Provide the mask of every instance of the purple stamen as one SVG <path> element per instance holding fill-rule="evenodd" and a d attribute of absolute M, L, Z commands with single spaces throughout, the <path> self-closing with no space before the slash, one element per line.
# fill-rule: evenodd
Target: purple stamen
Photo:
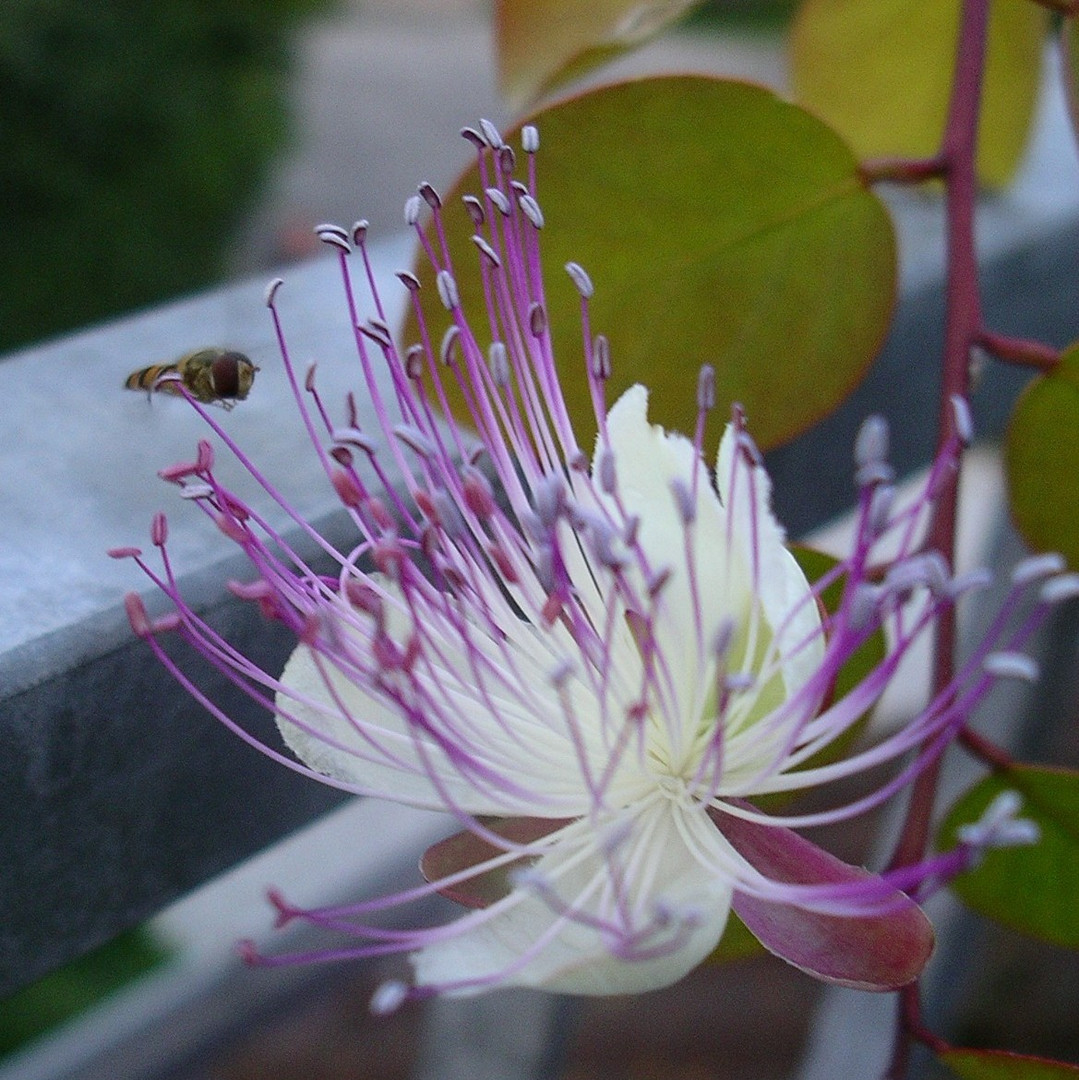
<path fill-rule="evenodd" d="M 113 548 L 112 557 L 131 557 L 173 604 L 170 614 L 153 620 L 135 593 L 124 600 L 133 630 L 210 713 L 267 756 L 335 787 L 447 810 L 484 850 L 426 885 L 346 907 L 300 910 L 275 897 L 278 916 L 355 936 L 356 946 L 285 958 L 247 957 L 263 964 L 414 951 L 420 985 L 385 983 L 371 1003 L 379 1014 L 434 992 L 473 992 L 511 981 L 544 986 L 548 951 L 588 941 L 582 969 L 657 971 L 668 982 L 713 947 L 734 891 L 839 917 L 884 916 L 910 904 L 895 889 L 922 895 L 969 864 L 983 848 L 1030 837 L 1008 806 L 950 852 L 888 874 L 806 884 L 765 872 L 723 838 L 736 819 L 770 830 L 843 820 L 880 804 L 938 759 L 997 680 L 1037 674 L 1022 648 L 1050 605 L 1079 592 L 1079 579 L 1053 557 L 1030 559 L 1015 570 L 1011 594 L 967 662 L 914 720 L 874 745 L 826 765 L 804 766 L 872 708 L 910 650 L 985 574 L 957 576 L 920 538 L 935 501 L 951 484 L 970 425 L 964 401 L 954 402 L 954 430 L 913 505 L 897 510 L 884 421 L 867 420 L 855 445 L 858 516 L 851 553 L 811 587 L 793 564 L 769 505 L 770 484 L 740 409 L 734 406 L 714 485 L 703 452 L 707 416 L 715 404 L 715 372 L 699 370 L 693 438 L 677 439 L 648 424 L 643 391 L 634 387 L 608 409 L 611 345 L 591 327 L 592 280 L 577 262 L 565 266 L 580 299 L 581 347 L 598 437 L 592 460 L 579 446 L 564 398 L 547 313 L 538 245 L 545 218 L 536 195 L 537 132 L 522 129 L 528 181 L 515 177 L 516 156 L 491 123 L 461 133 L 476 147 L 482 194 L 465 198 L 477 254 L 467 268 L 453 265 L 441 197 L 425 182 L 404 211 L 430 264 L 449 327 L 439 339 L 420 304 L 417 276 L 397 275 L 420 329 L 418 344 L 396 345 L 366 246 L 366 223 L 315 230 L 337 256 L 361 385 L 340 405 L 322 400 L 312 367 L 300 383 L 277 307 L 278 278 L 265 294 L 289 385 L 325 477 L 357 528 L 355 543 L 339 551 L 301 517 L 204 406 L 190 402 L 226 448 L 333 565 L 317 574 L 269 522 L 220 483 L 206 440 L 195 459 L 161 472 L 248 557 L 255 578 L 228 588 L 294 633 L 299 646 L 280 679 L 261 671 L 200 618 L 179 594 L 162 514 L 150 526 L 162 570 L 152 570 L 137 548 Z M 299 762 L 246 733 L 169 658 L 157 637 L 176 632 L 255 702 L 273 712 Z M 508 892 L 447 926 L 411 931 L 368 925 L 366 916 L 443 891 L 463 897 L 497 870 Z M 812 813 L 768 814 L 742 799 L 821 784 L 900 759 L 903 767 L 856 800 Z M 522 912 L 533 922 L 519 947 L 459 975 L 438 958 L 459 940 L 473 959 Z M 891 636 L 887 656 L 837 701 L 829 698 L 845 662 L 881 627 Z M 489 819 L 522 819 L 544 826 L 540 839 L 509 841 Z M 465 271 L 480 274 L 483 308 L 466 312 L 457 283 Z M 837 581 L 844 588 L 838 610 L 821 617 L 817 599 Z M 449 409 L 449 384 L 457 385 L 474 434 Z M 377 315 L 361 321 L 356 289 L 366 281 Z M 357 399 L 369 403 L 370 419 L 359 424 Z"/>

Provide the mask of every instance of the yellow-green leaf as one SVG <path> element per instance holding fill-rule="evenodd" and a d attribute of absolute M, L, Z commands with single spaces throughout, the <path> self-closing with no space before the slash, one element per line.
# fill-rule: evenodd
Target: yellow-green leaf
<path fill-rule="evenodd" d="M 706 963 L 721 964 L 736 961 L 764 953 L 764 947 L 735 913 L 731 910 L 723 935 L 716 947 L 706 959 Z"/>
<path fill-rule="evenodd" d="M 955 65 L 960 0 L 806 0 L 795 21 L 791 41 L 792 70 L 797 99 L 837 128 L 863 159 L 885 156 L 930 157 L 938 151 L 945 121 Z M 1040 78 L 1042 49 L 1048 26 L 1048 12 L 1029 0 L 995 0 L 991 7 L 988 50 L 977 167 L 983 182 L 1003 184 L 1012 176 L 1027 141 Z"/>
<path fill-rule="evenodd" d="M 589 447 L 595 427 L 584 371 L 579 297 L 562 268 L 572 259 L 584 265 L 596 287 L 591 303 L 591 329 L 609 336 L 613 367 L 608 400 L 638 381 L 650 387 L 649 419 L 688 432 L 695 422 L 697 373 L 702 362 L 715 365 L 720 422 L 713 423 L 713 448 L 726 410 L 735 400 L 745 406 L 753 436 L 764 447 L 789 439 L 835 408 L 859 381 L 887 331 L 894 299 L 895 253 L 892 223 L 879 199 L 865 187 L 850 149 L 821 121 L 758 86 L 688 75 L 635 81 L 599 89 L 545 110 L 534 118 L 540 129 L 538 196 L 546 217 L 541 239 L 549 317 L 562 382 L 580 445 Z M 488 333 L 470 221 L 454 197 L 480 189 L 475 167 L 462 176 L 447 199 L 446 224 L 463 308 L 478 333 Z M 448 322 L 433 286 L 433 272 L 421 256 L 416 266 L 425 313 L 436 339 Z M 410 315 L 404 340 L 419 340 L 416 319 Z"/>
<path fill-rule="evenodd" d="M 1066 351 L 1058 365 L 1049 373 L 1033 380 L 1026 388 L 1016 405 L 1006 434 L 1005 463 L 1012 512 L 1020 532 L 1036 551 L 1061 551 L 1072 569 L 1079 569 L 1079 343 Z"/>
<path fill-rule="evenodd" d="M 649 39 L 681 16 L 701 0 L 589 0 L 498 0 L 495 9 L 495 31 L 500 91 L 514 109 L 518 110 L 551 90 Z"/>

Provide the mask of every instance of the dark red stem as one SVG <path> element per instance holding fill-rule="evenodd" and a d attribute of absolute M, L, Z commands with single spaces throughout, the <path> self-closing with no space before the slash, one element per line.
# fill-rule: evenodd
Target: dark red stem
<path fill-rule="evenodd" d="M 1014 767 L 1015 761 L 1005 750 L 970 728 L 964 728 L 959 734 L 959 741 L 968 752 L 982 761 L 994 770 L 1000 772 L 1009 770 Z"/>
<path fill-rule="evenodd" d="M 947 165 L 941 156 L 924 159 L 888 158 L 873 159 L 862 162 L 859 167 L 860 174 L 867 183 L 886 182 L 905 184 L 919 184 L 928 180 L 942 177 Z"/>
<path fill-rule="evenodd" d="M 977 336 L 976 343 L 984 348 L 999 360 L 1013 364 L 1037 369 L 1043 371 L 1051 371 L 1060 361 L 1061 351 L 1039 341 L 997 334 L 983 329 Z"/>
<path fill-rule="evenodd" d="M 941 154 L 945 163 L 946 207 L 946 317 L 937 443 L 938 452 L 954 430 L 952 397 L 967 401 L 969 393 L 971 347 L 979 338 L 982 319 L 974 241 L 974 211 L 977 186 L 976 171 L 976 141 L 987 30 L 988 0 L 963 0 L 955 77 Z M 937 775 L 936 765 L 926 769 L 914 786 L 910 811 L 890 865 L 907 865 L 921 857 L 926 846 Z M 928 546 L 939 551 L 952 566 L 954 558 L 958 480 L 954 476 L 940 493 L 929 532 Z M 954 672 L 955 614 L 948 609 L 938 623 L 933 688 L 938 693 L 950 683 Z"/>
<path fill-rule="evenodd" d="M 969 396 L 971 348 L 979 337 L 982 321 L 974 240 L 974 217 L 977 188 L 976 147 L 988 26 L 988 0 L 963 0 L 953 85 L 939 158 L 943 165 L 946 218 L 946 314 L 937 441 L 938 453 L 954 429 L 953 397 L 966 402 Z M 928 766 L 913 785 L 909 810 L 889 866 L 909 865 L 921 858 L 928 844 L 930 822 L 939 775 L 939 759 Z M 929 530 L 928 544 L 954 566 L 958 477 L 953 477 L 939 496 Z M 906 1074 L 912 1032 L 920 1029 L 920 1011 L 916 986 L 902 991 L 900 1021 L 887 1080 L 898 1080 Z M 948 608 L 937 625 L 933 679 L 934 693 L 941 693 L 953 679 L 955 660 L 955 613 Z"/>

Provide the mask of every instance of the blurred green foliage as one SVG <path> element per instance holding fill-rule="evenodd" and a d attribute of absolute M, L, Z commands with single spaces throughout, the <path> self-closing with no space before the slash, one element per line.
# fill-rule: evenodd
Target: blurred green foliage
<path fill-rule="evenodd" d="M 302 18 L 327 10 L 328 0 L 50 0 L 4 0 L 0 26 L 0 350 L 209 283 L 221 271 L 231 231 L 251 204 L 271 158 L 284 142 L 290 33 Z"/>
<path fill-rule="evenodd" d="M 712 28 L 726 31 L 733 30 L 770 33 L 783 29 L 789 21 L 801 0 L 705 0 L 686 18 L 687 25 L 699 29 Z"/>
<path fill-rule="evenodd" d="M 0 1059 L 56 1025 L 74 1017 L 122 987 L 129 981 L 165 961 L 168 953 L 143 930 L 138 929 L 125 933 L 62 969 L 0 1001 Z"/>

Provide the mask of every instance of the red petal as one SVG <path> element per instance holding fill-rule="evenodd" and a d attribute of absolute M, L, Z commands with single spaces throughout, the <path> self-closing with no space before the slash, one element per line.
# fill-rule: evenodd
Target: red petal
<path fill-rule="evenodd" d="M 437 842 L 427 849 L 420 861 L 421 872 L 427 882 L 436 882 L 483 863 L 503 853 L 503 849 L 469 831 L 463 831 Z M 523 856 L 496 869 L 478 873 L 474 876 L 438 890 L 441 895 L 466 907 L 483 908 L 508 894 L 512 888 L 509 878 L 512 871 L 527 863 L 527 857 Z M 504 818 L 483 821 L 486 828 L 516 844 L 526 844 L 542 838 L 568 824 L 570 819 Z"/>
<path fill-rule="evenodd" d="M 809 974 L 831 983 L 872 991 L 893 991 L 917 979 L 935 946 L 932 926 L 916 903 L 897 889 L 892 899 L 898 908 L 889 914 L 863 917 L 826 915 L 736 892 L 732 907 L 766 949 Z M 779 882 L 802 884 L 834 884 L 865 881 L 875 876 L 864 869 L 848 865 L 791 830 L 758 824 L 713 810 L 712 818 L 733 847 L 763 874 Z"/>

